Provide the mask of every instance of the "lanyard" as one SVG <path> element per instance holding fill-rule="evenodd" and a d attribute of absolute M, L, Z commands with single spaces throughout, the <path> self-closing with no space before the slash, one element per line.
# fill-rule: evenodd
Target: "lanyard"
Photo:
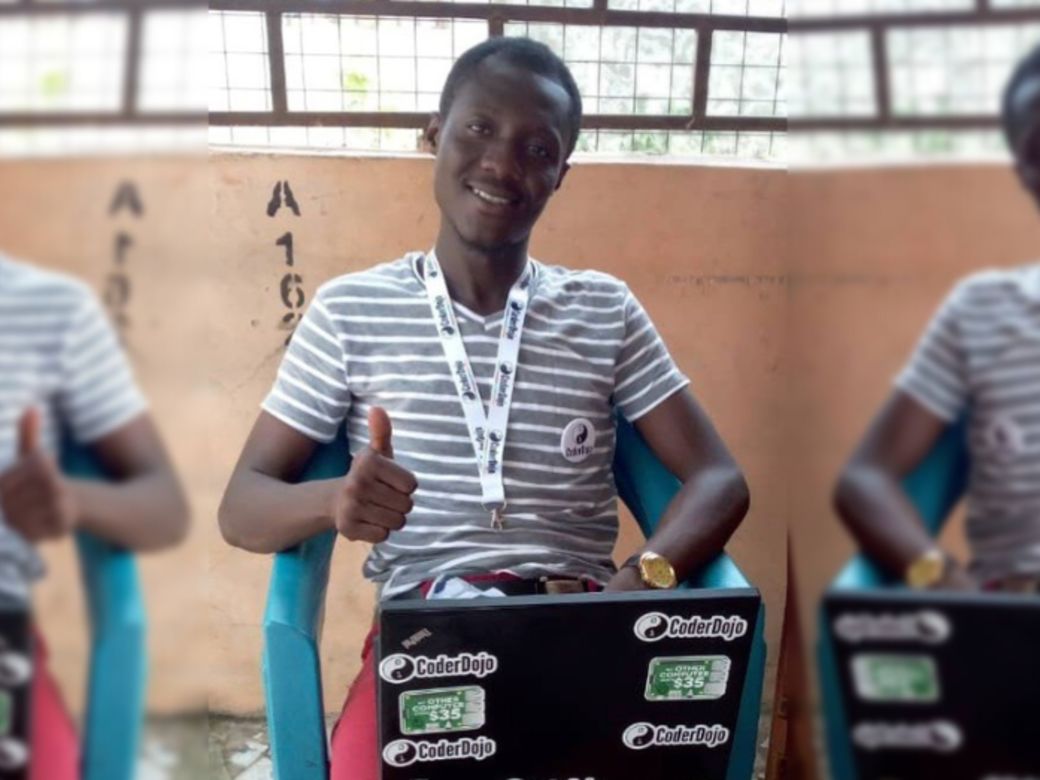
<path fill-rule="evenodd" d="M 500 335 L 488 412 L 484 408 L 456 318 L 444 275 L 432 251 L 423 258 L 423 274 L 432 314 L 459 398 L 478 465 L 483 508 L 491 513 L 491 526 L 496 529 L 503 528 L 503 515 L 506 505 L 501 461 L 505 446 L 512 395 L 517 373 L 520 343 L 530 295 L 533 267 L 530 261 L 509 292 Z"/>

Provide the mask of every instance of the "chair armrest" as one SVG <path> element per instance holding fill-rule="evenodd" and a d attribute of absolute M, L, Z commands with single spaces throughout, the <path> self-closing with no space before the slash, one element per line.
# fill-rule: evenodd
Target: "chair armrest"
<path fill-rule="evenodd" d="M 82 771 L 84 780 L 131 780 L 135 776 L 137 752 L 144 718 L 147 683 L 147 660 L 145 607 L 134 554 L 80 530 L 75 537 L 87 607 L 90 639 L 88 682 L 82 741 Z M 106 479 L 103 469 L 89 451 L 66 438 L 61 449 L 63 473 L 82 479 Z"/>
<path fill-rule="evenodd" d="M 320 659 L 320 637 L 322 616 L 335 533 L 326 532 L 275 556 L 263 624 L 263 671 L 270 742 L 278 780 L 326 780 L 328 765 Z"/>

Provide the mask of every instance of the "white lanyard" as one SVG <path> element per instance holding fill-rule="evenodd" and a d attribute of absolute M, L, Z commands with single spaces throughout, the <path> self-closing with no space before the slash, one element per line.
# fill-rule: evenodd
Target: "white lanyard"
<path fill-rule="evenodd" d="M 505 446 L 512 394 L 517 374 L 520 343 L 530 295 L 533 267 L 530 261 L 509 292 L 504 313 L 488 410 L 486 414 L 455 315 L 445 279 L 435 255 L 431 252 L 423 258 L 423 274 L 432 314 L 457 391 L 477 460 L 482 494 L 482 506 L 492 514 L 492 528 L 501 529 L 506 505 L 501 461 Z"/>

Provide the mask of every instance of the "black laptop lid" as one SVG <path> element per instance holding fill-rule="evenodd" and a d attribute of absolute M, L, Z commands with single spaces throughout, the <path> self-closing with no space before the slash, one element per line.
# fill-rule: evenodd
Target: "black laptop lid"
<path fill-rule="evenodd" d="M 830 593 L 824 601 L 828 632 L 833 644 L 844 709 L 859 780 L 1003 780 L 1040 777 L 1040 598 L 988 594 L 924 594 L 900 591 L 874 594 Z"/>
<path fill-rule="evenodd" d="M 587 780 L 725 779 L 760 602 L 758 591 L 748 589 L 720 592 L 679 591 L 492 598 L 458 601 L 408 601 L 383 604 L 378 657 L 381 750 L 384 780 Z"/>

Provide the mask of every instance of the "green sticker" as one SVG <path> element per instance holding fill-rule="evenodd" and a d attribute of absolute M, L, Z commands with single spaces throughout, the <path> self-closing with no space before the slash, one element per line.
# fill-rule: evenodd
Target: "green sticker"
<path fill-rule="evenodd" d="M 479 685 L 403 692 L 399 697 L 401 732 L 406 735 L 417 735 L 450 732 L 462 732 L 480 729 L 485 725 L 485 692 Z"/>
<path fill-rule="evenodd" d="M 720 698 L 725 694 L 731 665 L 730 659 L 724 655 L 707 656 L 655 657 L 650 664 L 645 693 L 647 701 L 711 700 Z"/>
<path fill-rule="evenodd" d="M 931 656 L 891 654 L 858 654 L 852 658 L 853 681 L 857 695 L 863 700 L 877 702 L 932 703 L 939 701 L 940 689 L 935 663 Z"/>
<path fill-rule="evenodd" d="M 5 736 L 9 734 L 12 728 L 13 712 L 13 697 L 8 691 L 0 690 L 0 735 Z"/>

